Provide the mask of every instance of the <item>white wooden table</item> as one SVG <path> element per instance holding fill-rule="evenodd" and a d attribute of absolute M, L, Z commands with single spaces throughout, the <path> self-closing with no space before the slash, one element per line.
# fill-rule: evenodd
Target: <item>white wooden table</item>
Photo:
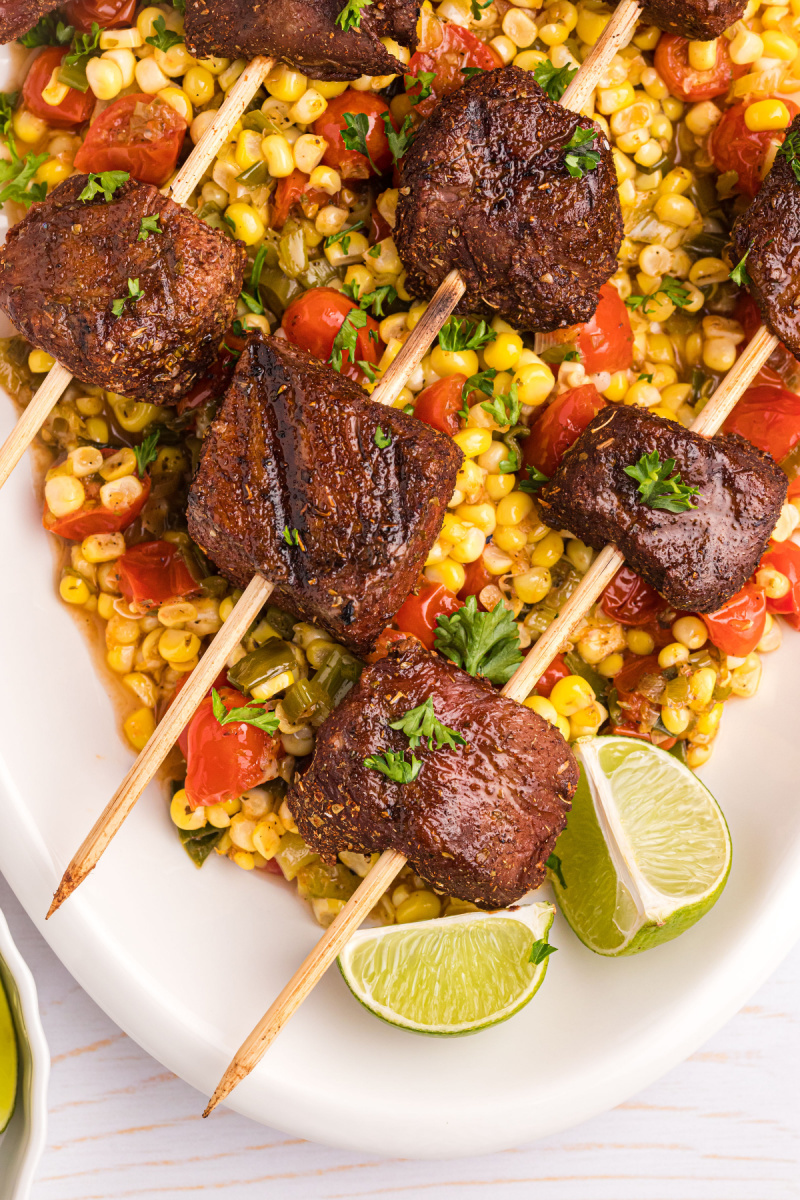
<path fill-rule="evenodd" d="M 200 1117 L 204 1099 L 136 1046 L 99 1010 L 56 959 L 0 877 L 0 906 L 37 982 L 44 1025 L 52 1055 L 48 1144 L 32 1200 L 171 1200 L 199 1196 L 225 1200 L 342 1200 L 421 1197 L 425 1200 L 691 1200 L 800 1200 L 800 947 L 734 1020 L 698 1053 L 644 1093 L 602 1117 L 558 1137 L 490 1157 L 435 1162 L 389 1161 L 314 1145 L 262 1127 L 223 1109 L 205 1123 Z"/>

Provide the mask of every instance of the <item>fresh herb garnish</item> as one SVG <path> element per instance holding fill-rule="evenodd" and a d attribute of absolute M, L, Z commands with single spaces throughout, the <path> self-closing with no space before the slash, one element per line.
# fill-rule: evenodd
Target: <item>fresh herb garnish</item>
<path fill-rule="evenodd" d="M 546 960 L 548 956 L 557 951 L 558 948 L 550 944 L 544 940 L 542 939 L 533 942 L 528 961 L 536 965 L 539 965 Z"/>
<path fill-rule="evenodd" d="M 410 113 L 405 118 L 399 131 L 395 130 L 390 114 L 385 112 L 380 114 L 383 122 L 390 151 L 395 165 L 406 152 L 414 139 L 416 132 L 413 128 L 414 120 Z"/>
<path fill-rule="evenodd" d="M 377 447 L 381 449 L 387 448 L 392 442 L 391 433 L 383 431 L 382 427 L 378 424 L 374 436 L 374 442 Z"/>
<path fill-rule="evenodd" d="M 416 83 L 420 83 L 420 91 L 411 97 L 412 104 L 416 104 L 423 100 L 427 99 L 432 93 L 432 84 L 435 77 L 435 72 L 429 72 L 421 71 L 417 75 L 405 74 L 404 79 L 406 90 L 409 91 Z"/>
<path fill-rule="evenodd" d="M 241 723 L 250 725 L 270 735 L 276 734 L 280 724 L 279 719 L 274 712 L 267 711 L 264 706 L 265 702 L 252 701 L 245 706 L 228 710 L 224 702 L 216 689 L 212 687 L 212 709 L 214 717 L 222 727 L 230 723 Z"/>
<path fill-rule="evenodd" d="M 565 146 L 565 157 L 564 162 L 569 175 L 574 178 L 581 178 L 587 173 L 596 169 L 602 159 L 600 151 L 588 148 L 597 136 L 597 130 L 585 128 L 578 126 L 571 139 Z"/>
<path fill-rule="evenodd" d="M 668 479 L 675 466 L 675 458 L 669 458 L 662 463 L 657 450 L 648 455 L 644 453 L 635 465 L 625 467 L 623 472 L 639 483 L 638 490 L 642 502 L 649 507 L 674 513 L 680 513 L 697 507 L 691 498 L 699 494 L 699 487 L 682 484 L 680 472 Z"/>
<path fill-rule="evenodd" d="M 475 21 L 479 21 L 481 19 L 483 10 L 489 7 L 493 0 L 487 0 L 483 3 L 480 3 L 479 0 L 471 0 L 470 4 L 472 17 Z"/>
<path fill-rule="evenodd" d="M 477 67 L 461 67 L 461 72 L 468 80 L 479 74 L 485 73 L 485 68 Z"/>
<path fill-rule="evenodd" d="M 729 277 L 732 281 L 741 287 L 747 287 L 752 283 L 746 267 L 746 261 L 752 249 L 752 242 L 741 259 L 731 271 Z"/>
<path fill-rule="evenodd" d="M 360 220 L 347 229 L 327 237 L 324 242 L 324 248 L 327 248 L 341 241 L 344 254 L 349 252 L 350 239 L 349 235 L 353 232 L 364 226 L 364 221 Z"/>
<path fill-rule="evenodd" d="M 12 200 L 23 204 L 27 209 L 32 203 L 42 201 L 47 193 L 47 183 L 30 183 L 38 168 L 50 157 L 47 153 L 36 155 L 28 153 L 23 160 L 19 158 L 12 137 L 8 143 L 12 161 L 0 160 L 0 184 L 4 184 L 0 193 L 0 204 Z"/>
<path fill-rule="evenodd" d="M 186 9 L 186 0 L 172 0 L 172 4 L 173 8 L 177 10 L 181 15 L 185 15 Z"/>
<path fill-rule="evenodd" d="M 88 81 L 83 85 L 86 64 L 91 58 L 100 54 L 101 50 L 99 44 L 101 31 L 99 24 L 93 20 L 90 33 L 75 34 L 70 51 L 63 59 L 58 77 L 59 81 L 85 92 L 88 88 Z"/>
<path fill-rule="evenodd" d="M 358 365 L 365 375 L 369 382 L 375 382 L 377 376 L 374 365 L 365 360 L 359 360 Z"/>
<path fill-rule="evenodd" d="M 362 154 L 368 159 L 376 175 L 381 175 L 371 156 L 367 142 L 367 138 L 369 131 L 369 117 L 364 113 L 353 114 L 348 112 L 343 114 L 343 118 L 346 127 L 340 131 L 342 140 L 347 148 Z"/>
<path fill-rule="evenodd" d="M 519 632 L 510 612 L 500 600 L 490 612 L 478 612 L 476 598 L 473 594 L 460 609 L 450 617 L 440 615 L 437 619 L 437 628 L 435 632 L 435 649 L 473 676 L 482 675 L 494 684 L 504 684 L 514 673 L 522 658 L 519 646 Z"/>
<path fill-rule="evenodd" d="M 777 151 L 777 155 L 784 158 L 790 166 L 796 179 L 800 182 L 800 136 L 796 130 L 787 136 Z"/>
<path fill-rule="evenodd" d="M 128 294 L 121 298 L 115 299 L 112 304 L 112 312 L 114 316 L 121 316 L 128 301 L 135 302 L 142 298 L 144 294 L 139 285 L 139 279 L 132 279 L 128 278 Z"/>
<path fill-rule="evenodd" d="M 379 257 L 381 252 L 380 244 L 374 244 L 367 253 L 367 256 L 375 258 Z"/>
<path fill-rule="evenodd" d="M 382 285 L 369 292 L 359 295 L 359 285 L 354 282 L 343 286 L 343 292 L 356 302 L 366 311 L 371 308 L 374 316 L 379 317 L 384 317 L 383 305 L 392 305 L 397 298 L 396 289 L 391 285 Z"/>
<path fill-rule="evenodd" d="M 260 280 L 267 251 L 266 243 L 263 243 L 255 255 L 248 282 L 249 290 L 243 289 L 240 293 L 240 299 L 252 313 L 263 315 L 265 310 L 258 291 Z"/>
<path fill-rule="evenodd" d="M 354 28 L 359 30 L 362 17 L 362 9 L 372 4 L 374 0 L 347 0 L 346 4 L 336 17 L 336 24 L 345 32 Z"/>
<path fill-rule="evenodd" d="M 503 459 L 499 462 L 499 471 L 502 475 L 516 472 L 519 468 L 521 464 L 521 454 L 518 446 L 506 443 L 509 452 L 507 457 Z"/>
<path fill-rule="evenodd" d="M 71 41 L 75 32 L 73 26 L 67 25 L 53 13 L 49 13 L 39 19 L 33 29 L 16 40 L 25 47 L 32 48 L 47 45 L 68 45 Z"/>
<path fill-rule="evenodd" d="M 641 381 L 652 384 L 654 376 L 650 373 L 646 374 L 639 374 L 637 382 Z"/>
<path fill-rule="evenodd" d="M 415 749 L 427 739 L 428 750 L 447 748 L 452 749 L 466 745 L 466 739 L 457 731 L 448 727 L 438 720 L 435 714 L 433 697 L 429 696 L 424 703 L 406 712 L 398 721 L 390 723 L 390 728 L 405 733 L 409 739 L 411 750 Z"/>
<path fill-rule="evenodd" d="M 15 145 L 13 137 L 12 126 L 13 116 L 16 105 L 19 98 L 19 92 L 9 93 L 2 92 L 0 95 L 0 134 L 7 139 L 10 145 Z"/>
<path fill-rule="evenodd" d="M 383 755 L 370 755 L 363 760 L 366 767 L 379 771 L 395 782 L 403 784 L 413 781 L 418 776 L 422 763 L 413 754 L 409 763 L 403 753 L 387 750 Z"/>
<path fill-rule="evenodd" d="M 533 78 L 553 101 L 560 101 L 572 80 L 577 72 L 577 68 L 566 64 L 558 69 L 550 60 L 545 60 L 536 66 L 533 72 Z"/>
<path fill-rule="evenodd" d="M 159 226 L 160 214 L 152 214 L 154 215 L 142 217 L 140 223 L 140 227 L 137 239 L 139 241 L 146 241 L 150 233 L 158 234 L 163 232 Z"/>
<path fill-rule="evenodd" d="M 450 317 L 439 332 L 439 343 L 442 349 L 447 351 L 458 352 L 470 349 L 477 350 L 496 339 L 497 333 L 482 320 L 476 321 L 469 318 Z"/>
<path fill-rule="evenodd" d="M 462 407 L 458 410 L 457 415 L 466 421 L 469 417 L 469 410 L 468 399 L 473 391 L 478 391 L 490 397 L 493 393 L 493 381 L 497 374 L 496 369 L 490 368 L 471 376 L 462 385 Z"/>
<path fill-rule="evenodd" d="M 89 174 L 87 183 L 78 197 L 78 201 L 88 201 L 94 198 L 98 193 L 102 193 L 106 202 L 110 202 L 114 194 L 130 177 L 129 173 L 124 171 L 107 171 L 97 174 L 93 173 Z"/>
<path fill-rule="evenodd" d="M 160 436 L 160 430 L 156 429 L 153 433 L 149 435 L 137 446 L 133 447 L 136 460 L 137 468 L 137 473 L 140 478 L 144 476 L 147 466 L 157 458 L 158 454 L 157 446 Z"/>
<path fill-rule="evenodd" d="M 337 371 L 341 372 L 343 361 L 355 362 L 358 340 L 358 331 L 366 326 L 367 314 L 363 309 L 350 309 L 334 339 L 329 360 Z"/>
<path fill-rule="evenodd" d="M 290 528 L 285 525 L 283 532 L 283 541 L 290 546 L 293 544 L 304 550 L 305 549 L 298 530 L 294 528 Z"/>
<path fill-rule="evenodd" d="M 689 291 L 676 279 L 670 276 L 665 276 L 655 293 L 646 296 L 642 295 L 630 295 L 625 300 L 625 305 L 630 309 L 635 310 L 642 307 L 643 316 L 647 311 L 647 305 L 657 294 L 662 293 L 677 307 L 684 307 L 692 301 Z"/>
<path fill-rule="evenodd" d="M 562 888 L 566 889 L 567 885 L 563 874 L 561 858 L 552 852 L 547 859 L 545 864 L 547 868 L 553 872 Z"/>
<path fill-rule="evenodd" d="M 526 467 L 528 478 L 517 484 L 517 490 L 532 494 L 536 494 L 544 483 L 550 478 L 533 465 L 530 465 Z"/>
<path fill-rule="evenodd" d="M 145 39 L 146 43 L 165 53 L 184 40 L 182 36 L 166 28 L 165 21 L 163 16 L 158 16 L 154 22 L 154 33 Z"/>
<path fill-rule="evenodd" d="M 481 402 L 481 408 L 488 413 L 498 426 L 512 426 L 517 424 L 520 418 L 521 407 L 518 395 L 518 385 L 513 381 L 508 391 L 494 396 L 491 402 Z"/>

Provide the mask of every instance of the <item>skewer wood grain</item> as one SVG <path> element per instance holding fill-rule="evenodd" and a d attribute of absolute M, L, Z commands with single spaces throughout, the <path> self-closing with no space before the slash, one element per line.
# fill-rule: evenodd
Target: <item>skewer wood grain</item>
<path fill-rule="evenodd" d="M 580 112 L 587 106 L 600 79 L 604 75 L 617 52 L 629 44 L 642 11 L 642 5 L 636 0 L 622 0 L 614 12 L 606 27 L 562 97 L 561 104 L 574 112 Z"/>
<path fill-rule="evenodd" d="M 0 489 L 4 485 L 13 470 L 38 432 L 57 401 L 73 378 L 72 374 L 60 364 L 56 363 L 50 370 L 42 383 L 20 416 L 16 424 L 0 449 Z"/>

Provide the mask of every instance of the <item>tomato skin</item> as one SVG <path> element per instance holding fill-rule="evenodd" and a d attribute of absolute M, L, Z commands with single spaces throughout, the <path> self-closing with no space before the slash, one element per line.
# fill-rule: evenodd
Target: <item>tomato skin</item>
<path fill-rule="evenodd" d="M 113 29 L 129 27 L 133 24 L 137 5 L 135 0 L 69 0 L 64 9 L 65 22 L 81 32 L 91 32 L 92 24 L 96 23 L 103 29 Z"/>
<path fill-rule="evenodd" d="M 253 726 L 240 722 L 220 725 L 213 714 L 213 700 L 207 695 L 178 740 L 187 763 L 185 786 L 188 803 L 193 808 L 223 803 L 262 783 L 267 777 L 267 769 L 279 756 L 282 745 L 280 735 L 269 735 Z M 218 692 L 227 710 L 248 705 L 250 697 L 229 686 L 222 686 Z"/>
<path fill-rule="evenodd" d="M 600 290 L 598 306 L 592 319 L 579 327 L 577 346 L 585 370 L 590 374 L 601 371 L 615 372 L 628 369 L 633 363 L 633 335 L 628 312 L 616 289 L 607 282 Z"/>
<path fill-rule="evenodd" d="M 465 582 L 458 594 L 459 600 L 466 601 L 470 595 L 475 595 L 478 607 L 481 611 L 486 611 L 485 607 L 480 600 L 480 593 L 485 587 L 495 583 L 496 577 L 492 575 L 485 566 L 483 553 L 479 558 L 470 563 L 465 565 Z"/>
<path fill-rule="evenodd" d="M 156 96 L 133 94 L 116 100 L 106 108 L 92 125 L 75 157 L 74 164 L 77 171 L 96 173 L 112 170 L 126 171 L 136 180 L 162 187 L 175 168 L 187 128 L 185 120 L 167 104 Z M 143 115 L 136 115 L 137 105 L 146 105 Z"/>
<path fill-rule="evenodd" d="M 382 115 L 387 113 L 395 130 L 397 126 L 387 103 L 375 94 L 358 92 L 349 87 L 344 93 L 329 100 L 327 109 L 313 124 L 313 134 L 325 138 L 328 143 L 322 162 L 337 170 L 343 179 L 367 179 L 375 173 L 369 160 L 366 156 L 345 146 L 340 132 L 347 128 L 343 114 L 365 114 L 370 122 L 366 140 L 370 155 L 380 174 L 388 169 L 393 161 Z"/>
<path fill-rule="evenodd" d="M 307 205 L 319 205 L 333 202 L 333 198 L 321 189 L 314 188 L 309 186 L 309 176 L 296 168 L 290 176 L 280 179 L 275 193 L 274 205 L 271 224 L 274 229 L 281 229 L 285 223 L 294 205 L 305 200 Z"/>
<path fill-rule="evenodd" d="M 715 612 L 700 615 L 707 628 L 710 640 L 724 654 L 743 658 L 754 650 L 763 635 L 766 623 L 767 603 L 763 589 L 749 581 L 741 590 Z"/>
<path fill-rule="evenodd" d="M 783 141 L 787 131 L 750 131 L 745 125 L 745 112 L 751 102 L 736 105 L 726 110 L 722 118 L 712 131 L 708 141 L 708 151 L 719 173 L 735 170 L 738 174 L 737 190 L 751 199 L 755 196 L 761 184 L 761 170 L 773 138 L 778 138 Z M 793 118 L 800 110 L 792 101 L 781 97 Z"/>
<path fill-rule="evenodd" d="M 559 653 L 553 659 L 536 684 L 535 693 L 548 699 L 555 684 L 558 680 L 566 677 L 572 673 L 566 664 L 563 655 Z"/>
<path fill-rule="evenodd" d="M 782 462 L 800 440 L 800 396 L 783 388 L 761 385 L 747 390 L 723 424 L 723 431 L 737 433 L 744 437 L 761 450 L 770 453 L 777 462 Z"/>
<path fill-rule="evenodd" d="M 141 495 L 123 512 L 113 512 L 99 503 L 99 493 L 102 481 L 84 478 L 82 482 L 86 493 L 86 500 L 81 508 L 75 512 L 60 518 L 53 516 L 45 501 L 42 522 L 45 529 L 69 540 L 80 541 L 94 534 L 120 532 L 129 526 L 138 516 L 147 502 L 151 489 L 151 477 L 146 471 L 144 477 L 139 478 L 142 488 Z M 117 452 L 109 446 L 102 451 L 103 457 L 108 458 Z"/>
<path fill-rule="evenodd" d="M 456 413 L 463 407 L 462 390 L 467 378 L 462 373 L 440 379 L 422 390 L 417 397 L 414 408 L 414 415 L 425 423 L 451 436 L 459 431 L 460 423 Z"/>
<path fill-rule="evenodd" d="M 604 590 L 601 603 L 604 613 L 622 625 L 635 626 L 652 621 L 666 605 L 666 601 L 630 567 L 624 564 Z"/>
<path fill-rule="evenodd" d="M 418 75 L 422 72 L 434 72 L 431 95 L 416 104 L 415 111 L 422 117 L 429 116 L 440 99 L 452 93 L 462 86 L 467 77 L 462 74 L 462 68 L 481 68 L 485 70 L 493 70 L 503 65 L 501 60 L 492 48 L 467 29 L 455 24 L 444 24 L 430 22 L 428 27 L 433 33 L 438 25 L 442 34 L 440 43 L 434 47 L 432 38 L 411 57 L 407 70 L 408 75 Z M 421 84 L 414 84 L 408 94 L 413 97 L 421 91 Z"/>
<path fill-rule="evenodd" d="M 335 289 L 323 287 L 311 289 L 293 300 L 284 313 L 282 326 L 287 338 L 291 343 L 307 350 L 325 363 L 329 361 L 335 339 L 348 313 L 359 307 L 354 302 Z M 378 335 L 378 323 L 367 314 L 366 324 L 357 331 L 356 361 L 363 360 L 375 365 L 379 362 L 385 348 Z M 364 373 L 350 360 L 350 351 L 344 350 L 342 374 L 359 383 L 365 379 Z"/>
<path fill-rule="evenodd" d="M 655 51 L 654 66 L 669 88 L 671 93 L 685 102 L 694 102 L 708 100 L 726 93 L 733 79 L 744 72 L 732 63 L 725 38 L 717 39 L 716 64 L 711 70 L 697 70 L 690 65 L 688 54 L 689 40 L 677 35 L 662 33 Z"/>
<path fill-rule="evenodd" d="M 85 93 L 70 87 L 64 100 L 57 105 L 50 105 L 42 98 L 42 93 L 49 83 L 54 69 L 59 68 L 70 47 L 47 47 L 34 61 L 23 84 L 23 98 L 25 106 L 36 116 L 44 120 L 52 127 L 63 129 L 74 129 L 88 121 L 95 106 L 96 98 L 90 89 Z"/>
<path fill-rule="evenodd" d="M 564 393 L 546 408 L 531 428 L 531 434 L 522 442 L 524 465 L 533 465 L 549 477 L 554 473 L 563 455 L 575 441 L 597 413 L 607 404 L 593 384 L 585 384 Z"/>
<path fill-rule="evenodd" d="M 395 622 L 400 630 L 415 637 L 430 650 L 435 649 L 435 632 L 438 615 L 450 616 L 462 607 L 462 602 L 448 589 L 441 584 L 425 584 L 418 593 L 410 595 L 396 615 Z"/>
<path fill-rule="evenodd" d="M 790 580 L 790 588 L 787 594 L 779 599 L 766 599 L 766 605 L 769 612 L 782 615 L 793 628 L 800 630 L 800 546 L 790 540 L 782 543 L 774 543 L 763 557 L 760 565 L 771 567 L 785 575 Z"/>
<path fill-rule="evenodd" d="M 162 540 L 156 540 L 139 544 L 129 549 L 118 561 L 120 591 L 130 604 L 146 609 L 159 606 L 169 601 L 183 599 L 198 592 L 200 586 L 188 569 L 179 548 L 173 543 Z"/>

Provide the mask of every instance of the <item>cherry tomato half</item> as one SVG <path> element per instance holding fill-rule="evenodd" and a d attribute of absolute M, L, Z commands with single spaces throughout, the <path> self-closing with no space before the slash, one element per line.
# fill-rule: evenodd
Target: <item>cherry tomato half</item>
<path fill-rule="evenodd" d="M 309 175 L 296 169 L 288 176 L 279 180 L 276 190 L 271 224 L 274 229 L 281 229 L 295 204 L 299 205 L 307 217 L 312 214 L 305 209 L 314 206 L 317 210 L 321 204 L 332 203 L 333 199 L 323 190 L 309 186 Z"/>
<path fill-rule="evenodd" d="M 91 32 L 92 24 L 97 23 L 102 29 L 113 29 L 130 27 L 133 23 L 137 5 L 136 0 L 69 0 L 64 9 L 65 22 L 81 32 Z"/>
<path fill-rule="evenodd" d="M 567 677 L 571 672 L 564 659 L 562 654 L 557 654 L 540 677 L 535 688 L 536 693 L 548 699 L 555 684 L 559 679 Z"/>
<path fill-rule="evenodd" d="M 605 406 L 606 402 L 592 383 L 566 391 L 548 406 L 532 426 L 530 435 L 522 441 L 524 465 L 533 465 L 549 477 L 555 471 L 561 458 L 596 414 Z"/>
<path fill-rule="evenodd" d="M 603 593 L 601 605 L 605 613 L 614 620 L 623 625 L 634 626 L 646 623 L 654 619 L 666 605 L 666 601 L 634 571 L 628 565 L 621 567 Z"/>
<path fill-rule="evenodd" d="M 779 463 L 788 455 L 800 440 L 800 396 L 782 388 L 761 385 L 748 389 L 724 423 L 723 430 L 740 434 L 760 449 L 769 453 Z"/>
<path fill-rule="evenodd" d="M 442 584 L 425 584 L 418 593 L 410 595 L 396 615 L 395 620 L 398 629 L 415 637 L 430 650 L 435 649 L 435 633 L 438 615 L 450 616 L 462 606 L 462 602 Z"/>
<path fill-rule="evenodd" d="M 715 612 L 700 615 L 706 626 L 712 643 L 724 654 L 743 658 L 755 649 L 763 634 L 766 623 L 767 604 L 764 590 L 749 581 L 741 590 Z"/>
<path fill-rule="evenodd" d="M 628 312 L 616 289 L 608 282 L 600 289 L 598 305 L 591 320 L 578 327 L 577 347 L 585 370 L 590 374 L 601 371 L 615 372 L 628 369 L 633 363 L 633 335 Z"/>
<path fill-rule="evenodd" d="M 372 162 L 379 173 L 389 169 L 393 160 L 382 116 L 386 113 L 396 131 L 397 126 L 386 101 L 373 93 L 356 91 L 349 87 L 344 93 L 329 100 L 327 110 L 314 122 L 313 132 L 327 141 L 328 145 L 322 160 L 325 164 L 337 170 L 343 179 L 367 179 L 374 173 L 368 157 L 345 146 L 341 133 L 346 129 L 345 114 L 355 115 L 365 114 L 369 122 L 366 142 Z"/>
<path fill-rule="evenodd" d="M 330 361 L 334 341 L 348 314 L 359 307 L 335 288 L 312 288 L 296 298 L 289 306 L 283 316 L 282 327 L 288 340 L 293 344 L 305 349 L 324 362 Z M 355 363 L 362 360 L 374 365 L 379 362 L 385 347 L 378 334 L 378 323 L 367 314 L 366 324 L 357 331 Z M 349 350 L 344 348 L 342 358 L 342 374 L 358 382 L 365 378 L 364 373 L 355 365 Z"/>
<path fill-rule="evenodd" d="M 47 47 L 34 61 L 26 77 L 23 87 L 23 101 L 28 110 L 51 126 L 60 129 L 73 129 L 89 120 L 96 103 L 95 95 L 89 89 L 84 93 L 75 88 L 68 88 L 66 96 L 58 105 L 50 105 L 44 99 L 42 93 L 49 84 L 54 70 L 58 69 L 69 48 Z"/>
<path fill-rule="evenodd" d="M 213 699 L 209 696 L 203 700 L 191 721 L 179 737 L 179 744 L 188 765 L 185 786 L 187 799 L 191 807 L 218 804 L 234 799 L 263 782 L 268 777 L 267 768 L 279 758 L 282 745 L 280 735 L 270 735 L 242 721 L 221 725 L 213 715 Z M 251 698 L 229 686 L 223 686 L 218 692 L 227 710 L 246 706 Z"/>
<path fill-rule="evenodd" d="M 111 170 L 127 171 L 135 180 L 162 186 L 174 171 L 187 128 L 185 120 L 169 105 L 156 96 L 133 94 L 114 101 L 93 123 L 75 157 L 74 164 L 77 171 L 99 173 Z"/>
<path fill-rule="evenodd" d="M 708 100 L 726 93 L 733 79 L 741 75 L 744 71 L 732 63 L 725 38 L 717 38 L 716 63 L 710 70 L 697 70 L 689 63 L 689 40 L 673 34 L 662 33 L 655 51 L 654 62 L 655 68 L 668 87 L 671 94 L 688 103 Z"/>
<path fill-rule="evenodd" d="M 414 408 L 414 415 L 425 423 L 451 436 L 459 431 L 460 423 L 456 414 L 463 406 L 462 390 L 467 378 L 463 374 L 455 374 L 438 380 L 424 389 L 418 394 Z"/>
<path fill-rule="evenodd" d="M 779 599 L 767 599 L 766 604 L 768 612 L 782 614 L 793 628 L 800 629 L 800 546 L 790 540 L 782 543 L 774 543 L 763 557 L 761 565 L 779 571 L 789 579 L 790 585 L 788 593 Z"/>
<path fill-rule="evenodd" d="M 199 585 L 189 570 L 178 546 L 165 540 L 156 540 L 138 544 L 128 550 L 118 561 L 120 591 L 130 604 L 134 604 L 141 608 L 157 607 L 169 601 L 180 600 L 199 592 Z"/>
<path fill-rule="evenodd" d="M 725 111 L 722 118 L 712 131 L 708 141 L 708 150 L 719 173 L 734 171 L 738 174 L 737 190 L 752 199 L 760 187 L 762 171 L 768 151 L 775 137 L 782 142 L 788 130 L 755 132 L 748 129 L 745 122 L 745 113 L 752 101 L 733 106 Z M 792 117 L 800 110 L 791 100 L 781 97 Z"/>
<path fill-rule="evenodd" d="M 102 504 L 99 498 L 100 490 L 105 481 L 98 475 L 81 478 L 86 498 L 80 509 L 63 517 L 54 517 L 45 502 L 42 522 L 45 529 L 69 540 L 78 541 L 95 534 L 120 532 L 129 526 L 140 514 L 150 495 L 151 480 L 146 471 L 144 477 L 139 479 L 142 491 L 126 509 L 113 511 Z M 105 448 L 102 453 L 105 459 L 117 452 L 112 448 Z"/>
<path fill-rule="evenodd" d="M 440 99 L 459 89 L 468 77 L 463 74 L 463 68 L 479 68 L 485 70 L 492 70 L 504 65 L 494 50 L 473 33 L 459 25 L 428 20 L 425 26 L 425 41 L 420 49 L 411 57 L 406 74 L 417 76 L 422 72 L 434 72 L 434 78 L 431 82 L 431 94 L 415 106 L 416 112 L 423 117 L 429 116 Z M 409 90 L 409 96 L 417 95 L 422 89 L 421 83 L 416 83 Z M 435 43 L 440 30 L 442 39 Z"/>

